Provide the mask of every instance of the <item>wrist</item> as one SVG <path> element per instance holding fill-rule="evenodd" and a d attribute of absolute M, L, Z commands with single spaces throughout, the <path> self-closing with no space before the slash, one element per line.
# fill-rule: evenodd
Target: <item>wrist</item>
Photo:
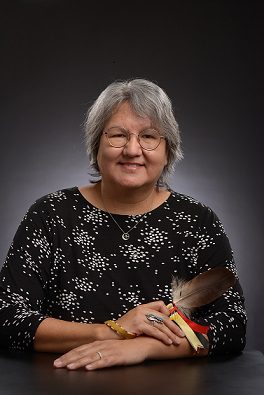
<path fill-rule="evenodd" d="M 121 339 L 121 337 L 109 327 L 107 325 L 103 324 L 98 324 L 96 340 L 117 340 Z"/>
<path fill-rule="evenodd" d="M 154 351 L 159 344 L 163 345 L 163 343 L 156 339 L 148 336 L 141 335 L 133 339 L 129 340 L 129 342 L 133 342 L 134 346 L 132 347 L 137 347 L 135 348 L 140 349 L 141 355 L 143 355 L 144 360 L 148 360 L 155 359 L 154 356 L 156 355 Z M 138 343 L 136 345 L 135 341 L 136 342 Z"/>
<path fill-rule="evenodd" d="M 106 320 L 108 321 L 103 322 L 123 339 L 133 339 L 138 336 L 134 333 L 128 331 L 123 327 L 115 320 Z"/>

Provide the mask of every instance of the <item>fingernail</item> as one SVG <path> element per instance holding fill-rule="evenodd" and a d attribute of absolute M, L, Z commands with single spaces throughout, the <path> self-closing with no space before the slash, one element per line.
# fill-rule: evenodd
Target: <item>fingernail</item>
<path fill-rule="evenodd" d="M 168 339 L 168 344 L 172 345 L 171 344 L 174 342 L 170 339 Z"/>
<path fill-rule="evenodd" d="M 181 337 L 185 337 L 185 333 L 184 332 L 180 330 L 179 333 L 179 334 Z"/>
<path fill-rule="evenodd" d="M 59 367 L 63 366 L 62 365 L 62 364 L 61 360 L 58 359 L 54 361 L 54 366 Z"/>

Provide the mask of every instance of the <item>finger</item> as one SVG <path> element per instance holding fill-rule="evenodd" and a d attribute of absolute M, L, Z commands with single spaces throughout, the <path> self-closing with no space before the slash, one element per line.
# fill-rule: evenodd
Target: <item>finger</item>
<path fill-rule="evenodd" d="M 181 337 L 185 337 L 185 335 L 175 322 L 171 321 L 169 317 L 155 313 L 155 311 L 149 312 L 151 313 L 146 314 L 146 318 L 149 319 L 150 319 L 149 315 L 153 317 L 154 321 L 156 317 L 156 322 L 159 324 L 163 323 L 171 332 L 177 336 Z M 162 328 L 159 329 L 162 330 Z M 167 331 L 166 333 L 168 333 Z"/>
<path fill-rule="evenodd" d="M 87 354 L 87 345 L 83 345 L 83 346 L 78 347 L 64 354 L 54 361 L 54 367 L 61 368 L 65 367 L 70 364 L 73 363 L 74 363 Z"/>
<path fill-rule="evenodd" d="M 85 365 L 93 363 L 102 359 L 103 357 L 103 353 L 97 349 L 96 351 L 89 345 L 84 345 L 82 349 L 75 349 L 64 355 L 55 361 L 54 362 L 54 366 L 62 368 L 65 367 L 70 370 L 75 370 L 85 366 Z"/>
<path fill-rule="evenodd" d="M 143 333 L 148 336 L 155 338 L 161 341 L 165 344 L 167 345 L 171 345 L 174 341 L 175 340 L 170 338 L 173 336 L 169 336 L 166 332 L 166 329 L 161 328 L 162 324 L 158 324 L 153 321 L 152 322 L 148 321 L 145 325 L 143 329 Z M 178 344 L 178 339 L 175 339 L 176 344 Z"/>
<path fill-rule="evenodd" d="M 169 316 L 170 313 L 169 310 L 163 301 L 162 302 L 161 300 L 152 302 L 142 305 L 143 306 L 152 309 L 156 311 L 158 311 L 167 316 Z"/>
<path fill-rule="evenodd" d="M 178 328 L 172 328 L 173 330 L 170 328 L 166 326 L 166 322 L 165 321 L 162 327 L 163 328 L 158 327 L 162 332 L 168 336 L 168 338 L 172 340 L 172 341 L 175 345 L 179 345 L 181 341 L 181 338 L 185 337 L 185 334 Z M 157 325 L 156 326 L 157 328 Z"/>
<path fill-rule="evenodd" d="M 108 358 L 105 354 L 107 353 L 104 353 L 102 358 L 95 361 L 89 363 L 85 365 L 85 369 L 89 371 L 93 370 L 100 369 L 107 367 L 113 366 L 118 364 L 116 360 L 112 357 L 112 359 L 109 355 Z"/>
<path fill-rule="evenodd" d="M 176 325 L 167 317 L 163 315 L 163 317 L 157 314 L 152 313 L 146 314 L 146 316 L 149 325 L 155 326 L 155 329 L 158 330 L 166 335 L 168 337 L 162 337 L 162 339 L 164 338 L 166 342 L 166 344 L 169 344 L 169 338 L 174 344 L 179 345 L 180 341 L 179 337 L 183 337 L 185 336 L 183 332 L 177 327 L 177 328 L 174 327 L 178 325 Z M 152 335 L 153 337 L 157 337 L 158 334 L 155 330 Z"/>
<path fill-rule="evenodd" d="M 182 337 L 180 338 L 185 337 L 185 334 L 176 323 L 168 318 L 166 318 L 165 320 L 164 318 L 164 323 L 170 330 L 172 332 L 177 336 Z"/>
<path fill-rule="evenodd" d="M 91 351 L 93 352 L 90 352 L 84 356 L 79 358 L 79 359 L 74 362 L 71 362 L 71 363 L 67 365 L 67 369 L 71 370 L 75 370 L 86 366 L 92 365 L 95 363 L 100 362 L 103 358 L 103 354 L 99 351 L 95 351 L 97 352 Z"/>

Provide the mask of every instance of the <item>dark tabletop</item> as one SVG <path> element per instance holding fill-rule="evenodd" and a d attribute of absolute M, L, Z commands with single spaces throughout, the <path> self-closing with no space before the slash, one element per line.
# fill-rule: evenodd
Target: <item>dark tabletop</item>
<path fill-rule="evenodd" d="M 115 367 L 97 371 L 87 372 L 83 370 L 75 371 L 68 371 L 64 369 L 54 369 L 52 364 L 57 355 L 42 353 L 26 354 L 0 353 L 0 395 L 32 395 L 54 395 L 82 394 L 95 395 L 139 395 L 143 394 L 156 395 L 176 394 L 183 395 L 191 394 L 200 395 L 264 395 L 264 355 L 258 351 L 246 351 L 240 355 L 209 358 L 197 358 L 167 361 L 153 361 L 134 366 L 122 367 Z"/>

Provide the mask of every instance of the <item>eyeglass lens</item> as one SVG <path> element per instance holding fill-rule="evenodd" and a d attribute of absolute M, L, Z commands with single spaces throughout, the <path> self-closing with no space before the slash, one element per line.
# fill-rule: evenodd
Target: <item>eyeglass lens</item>
<path fill-rule="evenodd" d="M 143 149 L 150 150 L 157 148 L 160 143 L 161 137 L 158 131 L 154 129 L 146 129 L 139 133 L 137 138 L 140 145 Z M 106 133 L 109 142 L 111 146 L 118 148 L 124 147 L 128 142 L 130 138 L 130 133 L 123 129 L 115 127 L 111 127 Z"/>

